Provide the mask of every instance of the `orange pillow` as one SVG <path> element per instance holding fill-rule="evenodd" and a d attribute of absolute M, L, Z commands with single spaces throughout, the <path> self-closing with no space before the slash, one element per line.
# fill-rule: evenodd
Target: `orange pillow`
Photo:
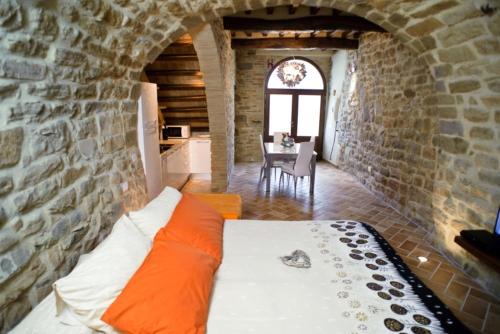
<path fill-rule="evenodd" d="M 209 302 L 214 274 L 218 266 L 217 261 L 211 256 L 191 246 L 174 241 L 156 240 L 152 249 L 142 265 L 130 280 L 122 292 L 105 312 L 101 319 L 123 333 L 128 333 L 203 334 L 206 330 Z"/>
<path fill-rule="evenodd" d="M 224 219 L 217 211 L 207 204 L 201 201 L 194 196 L 189 194 L 184 194 L 181 200 L 178 204 L 168 224 L 157 233 L 155 240 L 171 240 L 185 243 L 197 248 L 216 258 L 220 263 L 222 256 L 222 240 Z"/>

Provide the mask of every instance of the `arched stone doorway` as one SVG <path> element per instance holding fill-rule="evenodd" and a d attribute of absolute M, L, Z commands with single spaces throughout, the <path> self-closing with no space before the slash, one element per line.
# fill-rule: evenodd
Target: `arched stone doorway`
<path fill-rule="evenodd" d="M 316 151 L 322 152 L 324 121 L 326 81 L 320 68 L 311 60 L 305 57 L 288 57 L 277 62 L 267 76 L 265 81 L 264 136 L 264 141 L 272 141 L 273 132 L 288 132 L 298 142 L 309 141 L 311 137 L 315 137 Z M 304 77 L 300 81 L 291 83 L 286 81 L 284 70 L 286 65 L 302 66 Z"/>

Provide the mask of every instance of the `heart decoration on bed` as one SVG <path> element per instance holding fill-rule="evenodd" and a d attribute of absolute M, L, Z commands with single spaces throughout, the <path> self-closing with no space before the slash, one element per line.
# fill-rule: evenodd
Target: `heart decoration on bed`
<path fill-rule="evenodd" d="M 304 251 L 300 250 L 294 250 L 291 255 L 288 255 L 280 257 L 281 261 L 286 265 L 299 268 L 310 268 L 311 266 L 311 262 L 310 258 Z"/>

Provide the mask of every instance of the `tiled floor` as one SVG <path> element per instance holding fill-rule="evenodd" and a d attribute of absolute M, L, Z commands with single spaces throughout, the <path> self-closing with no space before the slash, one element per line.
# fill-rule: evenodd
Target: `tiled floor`
<path fill-rule="evenodd" d="M 410 222 L 373 195 L 351 176 L 326 163 L 318 163 L 315 193 L 311 198 L 308 192 L 309 186 L 307 178 L 298 182 L 296 195 L 294 195 L 292 182 L 288 187 L 279 189 L 277 181 L 272 176 L 272 189 L 270 195 L 266 196 L 263 183 L 258 182 L 260 164 L 254 163 L 236 164 L 228 192 L 241 194 L 243 201 L 243 218 L 271 220 L 350 219 L 362 221 L 373 225 L 390 243 L 410 267 L 452 310 L 459 319 L 475 332 L 498 333 L 500 326 L 500 301 L 485 291 L 465 275 L 425 241 L 426 233 Z M 209 188 L 207 181 L 198 179 L 187 183 L 182 191 L 199 192 L 208 192 Z M 429 261 L 421 264 L 416 257 L 424 255 Z"/>

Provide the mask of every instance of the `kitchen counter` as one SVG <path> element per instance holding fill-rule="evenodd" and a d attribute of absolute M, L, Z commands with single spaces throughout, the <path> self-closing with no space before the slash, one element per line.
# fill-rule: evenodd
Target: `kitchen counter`
<path fill-rule="evenodd" d="M 160 141 L 160 144 L 174 145 L 159 155 L 162 157 L 167 157 L 171 155 L 182 147 L 187 144 L 189 144 L 189 139 L 171 139 L 164 141 Z"/>
<path fill-rule="evenodd" d="M 176 144 L 180 144 L 186 142 L 190 140 L 197 139 L 209 139 L 211 138 L 210 135 L 204 134 L 198 134 L 200 135 L 196 135 L 189 137 L 191 138 L 170 138 L 167 140 L 159 140 L 160 144 L 171 144 L 175 145 Z"/>
<path fill-rule="evenodd" d="M 181 144 L 186 142 L 190 140 L 189 139 L 179 138 L 171 138 L 173 139 L 164 140 L 160 140 L 160 144 L 165 144 L 172 145 Z"/>
<path fill-rule="evenodd" d="M 166 156 L 168 157 L 170 155 L 174 152 L 181 148 L 183 145 L 188 144 L 190 140 L 197 140 L 210 139 L 210 135 L 200 134 L 201 135 L 196 135 L 189 138 L 174 138 L 166 140 L 160 140 L 160 144 L 173 145 L 173 146 L 166 151 L 162 153 L 161 152 L 161 157 Z"/>
<path fill-rule="evenodd" d="M 164 186 L 167 185 L 175 188 L 180 189 L 190 177 L 191 173 L 210 173 L 210 136 L 205 134 L 199 134 L 185 139 L 177 138 L 173 138 L 166 140 L 161 140 L 159 145 L 169 145 L 170 147 L 160 155 L 162 163 L 162 180 Z"/>

